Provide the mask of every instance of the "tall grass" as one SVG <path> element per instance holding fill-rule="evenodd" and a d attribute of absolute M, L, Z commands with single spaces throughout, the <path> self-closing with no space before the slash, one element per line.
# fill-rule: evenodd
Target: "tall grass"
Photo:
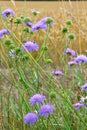
<path fill-rule="evenodd" d="M 73 9 L 72 3 L 70 3 L 72 7 L 70 11 L 67 9 L 66 2 L 64 1 L 59 15 L 53 14 L 54 25 L 49 26 L 48 23 L 46 30 L 38 30 L 33 33 L 30 32 L 30 28 L 25 25 L 24 22 L 25 19 L 29 19 L 34 23 L 44 17 L 44 13 L 42 14 L 34 15 L 30 12 L 31 14 L 29 18 L 26 9 L 27 4 L 25 0 L 24 6 L 24 10 L 23 14 L 13 17 L 8 17 L 4 19 L 1 14 L 3 10 L 1 6 L 0 15 L 0 28 L 6 28 L 10 30 L 11 34 L 9 35 L 5 35 L 0 38 L 0 97 L 0 129 L 3 130 L 87 130 L 87 125 L 86 121 L 87 121 L 86 115 L 87 113 L 87 109 L 86 105 L 82 107 L 78 110 L 72 105 L 80 101 L 83 96 L 85 99 L 85 105 L 86 103 L 86 92 L 81 91 L 81 86 L 86 82 L 87 78 L 86 74 L 87 70 L 86 65 L 87 63 L 83 63 L 76 65 L 68 66 L 68 61 L 73 60 L 73 56 L 68 56 L 70 55 L 65 54 L 65 50 L 68 48 L 74 49 L 76 51 L 76 55 L 82 54 L 82 53 L 86 54 L 85 49 L 85 45 L 83 50 L 82 41 L 87 42 L 86 40 L 85 27 L 79 26 L 81 22 L 87 19 L 78 15 L 77 12 L 74 15 L 72 11 Z M 46 117 L 39 116 L 37 122 L 32 125 L 24 123 L 24 116 L 29 112 L 34 112 L 38 114 L 39 108 L 44 104 L 51 104 L 55 107 L 53 113 Z M 25 48 L 25 52 L 20 49 L 25 46 L 23 42 L 27 40 L 33 40 L 39 44 L 39 50 L 30 52 Z M 43 103 L 39 104 L 30 105 L 29 100 L 36 93 L 44 94 L 46 98 Z M 52 74 L 53 70 L 55 72 L 57 69 L 62 71 L 63 73 L 62 75 L 58 75 Z M 72 24 L 68 25 L 66 21 L 71 21 Z M 49 13 L 51 18 L 51 11 L 48 11 L 48 15 Z M 82 2 L 84 8 L 85 2 Z M 84 20 L 80 21 L 81 17 Z M 9 55 L 12 54 L 13 49 L 13 56 Z M 68 31 L 65 31 L 66 27 Z M 15 10 L 18 8 L 16 6 Z M 79 8 L 77 6 L 77 11 Z M 84 12 L 86 15 L 85 11 Z"/>

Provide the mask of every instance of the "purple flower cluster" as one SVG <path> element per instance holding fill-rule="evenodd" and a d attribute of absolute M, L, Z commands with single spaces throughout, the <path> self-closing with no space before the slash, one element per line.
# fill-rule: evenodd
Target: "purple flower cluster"
<path fill-rule="evenodd" d="M 4 34 L 8 34 L 6 35 L 10 34 L 10 31 L 7 29 L 4 28 L 0 30 L 0 38 L 2 38 Z"/>
<path fill-rule="evenodd" d="M 53 71 L 52 74 L 55 75 L 62 75 L 63 74 L 61 70 L 55 70 L 57 71 Z"/>
<path fill-rule="evenodd" d="M 70 55 L 75 56 L 76 55 L 75 51 L 70 49 L 71 48 L 67 48 L 65 51 L 65 53 Z"/>
<path fill-rule="evenodd" d="M 87 57 L 84 55 L 78 55 L 75 59 L 74 57 L 74 62 L 75 60 L 78 64 L 83 62 L 86 63 L 87 61 Z"/>
<path fill-rule="evenodd" d="M 6 10 L 2 11 L 2 16 L 5 18 L 9 16 L 9 15 L 14 16 L 14 11 L 8 8 L 9 9 L 4 9 Z"/>
<path fill-rule="evenodd" d="M 54 109 L 54 106 L 49 104 L 46 104 L 42 105 L 38 112 L 39 114 L 38 115 L 33 112 L 31 112 L 25 115 L 24 118 L 24 123 L 27 124 L 33 124 L 38 120 L 38 116 L 42 116 L 47 117 L 50 115 L 48 114 L 52 114 Z M 39 103 L 38 104 L 43 102 L 45 98 L 46 97 L 41 94 L 36 94 L 29 99 L 31 100 L 29 100 L 31 105 L 34 105 L 35 103 Z"/>
<path fill-rule="evenodd" d="M 87 83 L 85 83 L 85 84 L 81 86 L 82 91 L 83 91 L 87 90 Z"/>
<path fill-rule="evenodd" d="M 76 103 L 72 105 L 75 107 L 76 107 L 77 110 L 81 109 L 79 108 L 85 105 L 82 103 Z"/>
<path fill-rule="evenodd" d="M 44 101 L 45 98 L 46 97 L 41 94 L 35 94 L 34 96 L 29 99 L 31 100 L 29 100 L 31 105 L 34 105 L 36 103 L 40 103 Z"/>
<path fill-rule="evenodd" d="M 53 19 L 50 17 L 46 17 L 33 24 L 32 22 L 25 22 L 26 25 L 30 27 L 31 27 L 31 32 L 33 32 L 39 29 L 46 29 L 48 24 L 51 25 L 54 23 Z"/>
<path fill-rule="evenodd" d="M 73 59 L 73 60 L 68 62 L 69 67 L 70 66 L 82 63 L 87 63 L 87 56 L 83 55 L 78 55 L 78 56 Z"/>
<path fill-rule="evenodd" d="M 31 22 L 27 22 L 29 21 L 25 22 L 26 25 L 30 27 L 32 27 L 33 23 Z"/>
<path fill-rule="evenodd" d="M 72 66 L 77 64 L 77 62 L 75 61 L 70 61 L 69 63 L 68 61 L 68 66 Z"/>
<path fill-rule="evenodd" d="M 42 116 L 48 117 L 48 115 L 53 113 L 54 108 L 53 105 L 46 104 L 42 106 L 41 107 L 39 111 L 39 115 Z"/>
<path fill-rule="evenodd" d="M 24 123 L 27 124 L 33 124 L 38 120 L 38 116 L 34 113 L 33 112 L 26 114 L 24 117 Z"/>
<path fill-rule="evenodd" d="M 80 108 L 80 107 L 85 106 L 87 107 L 87 103 L 86 105 L 84 101 L 87 99 L 87 97 L 83 98 L 85 97 L 82 97 L 79 103 L 76 103 L 72 105 L 77 108 L 78 111 Z M 87 92 L 87 83 L 85 83 L 85 84 L 81 86 L 81 90 L 84 91 L 86 90 Z"/>
<path fill-rule="evenodd" d="M 24 45 L 22 49 L 23 50 L 27 49 L 27 50 L 31 52 L 32 51 L 38 51 L 39 47 L 37 43 L 33 41 L 27 41 L 23 43 L 25 44 Z"/>
<path fill-rule="evenodd" d="M 48 17 L 46 17 L 40 20 L 36 23 L 32 25 L 32 27 L 31 31 L 33 32 L 39 29 L 46 29 L 47 27 L 47 20 L 52 18 Z M 54 22 L 53 21 L 49 24 L 52 25 Z"/>

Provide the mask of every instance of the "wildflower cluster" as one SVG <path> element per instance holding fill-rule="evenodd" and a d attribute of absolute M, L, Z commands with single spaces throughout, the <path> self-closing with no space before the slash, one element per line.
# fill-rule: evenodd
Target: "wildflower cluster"
<path fill-rule="evenodd" d="M 78 103 L 73 104 L 73 106 L 77 108 L 79 110 L 82 106 L 85 107 L 87 106 L 87 95 L 86 97 L 82 97 Z M 85 84 L 81 86 L 81 88 L 82 92 L 87 91 L 87 83 L 85 83 Z"/>
<path fill-rule="evenodd" d="M 77 66 L 73 72 L 77 72 L 77 69 L 80 69 L 82 63 L 87 63 L 87 56 L 82 54 L 79 54 L 71 48 L 71 44 L 75 39 L 75 35 L 72 31 L 71 33 L 71 28 L 68 28 L 73 24 L 71 20 L 67 20 L 64 27 L 63 27 L 61 31 L 63 35 L 65 44 L 64 47 L 63 55 L 59 55 L 61 53 L 57 53 L 59 57 L 61 60 L 57 62 L 61 63 L 63 61 L 64 64 L 60 66 L 63 71 L 59 70 L 61 69 L 56 69 L 52 71 L 50 75 L 43 70 L 43 68 L 48 70 L 49 69 L 50 71 L 50 67 L 48 68 L 47 64 L 53 63 L 53 59 L 51 60 L 47 52 L 48 50 L 49 52 L 49 43 L 46 42 L 52 42 L 51 35 L 49 37 L 50 27 L 54 24 L 54 20 L 50 17 L 49 16 L 41 18 L 36 21 L 35 21 L 34 17 L 36 17 L 41 12 L 35 10 L 31 10 L 33 16 L 33 20 L 29 17 L 24 16 L 20 16 L 16 18 L 13 16 L 15 15 L 14 11 L 8 8 L 8 9 L 2 11 L 1 16 L 2 14 L 2 21 L 5 21 L 4 28 L 0 28 L 0 40 L 3 45 L 6 49 L 6 55 L 7 59 L 4 58 L 5 52 L 1 44 L 1 54 L 3 51 L 2 57 L 4 65 L 6 61 L 6 66 L 9 72 L 8 76 L 8 78 L 6 74 L 5 76 L 9 83 L 16 88 L 19 95 L 18 98 L 19 107 L 23 106 L 17 116 L 19 115 L 19 117 L 23 117 L 24 112 L 28 109 L 26 104 L 25 102 L 25 98 L 28 92 L 29 92 L 30 95 L 36 91 L 36 90 L 40 92 L 41 91 L 48 93 L 50 98 L 49 102 L 53 102 L 57 108 L 57 110 L 54 117 L 52 119 L 52 123 L 51 120 L 50 115 L 52 116 L 54 110 L 54 106 L 50 103 L 46 103 L 46 97 L 42 94 L 37 93 L 31 97 L 30 97 L 29 101 L 30 105 L 28 113 L 24 115 L 24 123 L 29 124 L 32 128 L 35 126 L 31 126 L 36 122 L 40 122 L 38 126 L 42 125 L 42 130 L 43 128 L 44 123 L 49 130 L 52 125 L 52 129 L 69 129 L 68 125 L 72 126 L 71 123 L 67 117 L 68 121 L 67 123 L 66 117 L 70 114 L 70 119 L 73 114 L 72 113 L 71 115 L 72 103 L 70 107 L 70 102 L 71 98 L 68 93 L 68 92 L 72 91 L 71 88 L 67 89 L 68 88 L 68 84 L 71 84 L 71 86 L 77 82 L 77 78 L 80 76 L 79 71 L 77 76 L 70 72 L 71 71 L 70 67 L 73 65 Z M 73 104 L 73 105 L 78 111 L 81 107 L 83 109 L 87 107 L 87 98 L 86 94 L 87 90 L 87 83 L 86 83 L 81 86 L 81 91 L 83 96 L 85 93 L 85 97 L 81 97 L 77 103 Z M 10 97 L 9 95 L 14 93 L 12 93 L 14 89 L 12 87 L 10 94 L 9 92 L 8 98 Z M 59 77 L 59 79 L 57 80 L 53 80 L 53 76 L 56 77 L 54 78 Z M 8 117 L 12 116 L 13 112 L 13 111 L 10 112 L 12 113 L 8 115 Z M 71 77 L 75 77 L 75 82 Z M 33 89 L 32 84 L 36 85 Z M 38 37 L 36 38 L 35 36 L 36 32 Z M 50 121 L 50 125 L 48 127 L 48 125 L 49 120 Z M 81 79 L 80 86 L 83 82 Z M 59 99 L 57 103 L 55 99 Z M 35 58 L 31 56 L 34 54 Z M 11 104 L 13 100 L 13 98 L 10 102 Z M 25 129 L 24 125 L 21 126 Z M 8 125 L 8 129 L 10 128 L 8 124 L 6 123 Z M 15 96 L 13 95 L 12 94 L 12 98 Z M 54 35 L 55 33 L 57 31 L 54 31 Z M 11 75 L 12 77 L 12 82 L 11 79 Z M 8 106 L 9 110 L 11 109 Z M 27 62 L 29 59 L 29 63 Z M 72 128 L 70 127 L 70 129 L 74 129 Z M 43 63 L 43 66 L 39 66 L 42 65 Z M 16 100 L 13 101 L 16 102 Z M 21 104 L 24 103 L 24 105 Z M 40 30 L 45 30 L 43 31 Z M 42 59 L 41 61 L 39 60 Z M 67 87 L 66 85 L 67 82 Z M 30 109 L 31 106 L 31 111 Z M 77 117 L 73 118 L 74 119 Z M 68 114 L 67 113 L 68 110 Z"/>
<path fill-rule="evenodd" d="M 24 116 L 24 123 L 27 124 L 34 124 L 38 119 L 39 117 L 40 119 L 40 116 L 48 117 L 49 115 L 53 113 L 54 107 L 54 106 L 49 104 L 45 104 L 41 106 L 38 112 L 38 114 L 37 114 L 34 112 L 30 112 Z M 31 97 L 29 101 L 32 107 L 35 103 L 39 104 L 41 103 L 45 100 L 45 96 L 42 95 L 42 94 L 35 94 L 35 95 Z"/>
<path fill-rule="evenodd" d="M 73 50 L 69 48 L 68 47 L 69 43 L 67 43 L 66 46 L 66 48 L 64 52 L 64 56 L 65 54 L 71 57 L 68 57 L 72 60 L 68 62 L 68 65 L 69 67 L 73 65 L 78 65 L 82 63 L 87 63 L 87 56 L 82 54 L 78 54 L 77 56 L 77 53 Z M 66 23 L 67 27 L 62 28 L 62 33 L 67 36 L 68 36 L 69 41 L 70 40 L 74 40 L 75 38 L 75 34 L 71 33 L 69 33 L 69 26 L 73 25 L 72 24 L 72 22 L 73 21 L 70 20 L 66 21 Z M 87 105 L 87 95 L 86 97 L 82 97 L 78 103 L 73 104 L 74 107 L 78 110 L 82 107 L 86 107 Z M 81 90 L 84 94 L 86 90 L 87 92 L 87 83 L 85 83 L 85 84 L 81 86 Z M 58 70 L 57 72 L 54 74 L 57 74 Z"/>
<path fill-rule="evenodd" d="M 87 63 L 87 56 L 83 55 L 78 55 L 78 56 L 73 58 L 73 60 L 68 62 L 68 64 L 69 66 L 79 64 L 83 63 Z"/>
<path fill-rule="evenodd" d="M 45 29 L 45 31 L 47 27 L 52 25 L 54 24 L 54 20 L 50 17 L 45 17 L 40 20 L 36 22 L 32 21 L 31 18 L 23 16 L 21 16 L 14 19 L 14 17 L 13 20 L 10 24 L 11 24 L 11 29 L 13 24 L 17 26 L 21 24 L 25 26 L 24 27 L 21 33 L 23 34 L 23 31 L 26 35 L 28 34 L 30 38 L 30 35 L 31 35 L 36 31 L 39 29 Z M 23 36 L 21 36 L 22 42 L 21 40 L 21 45 L 19 46 L 15 46 L 15 44 L 13 43 L 8 44 L 9 51 L 8 53 L 10 57 L 15 58 L 15 57 L 17 58 L 21 58 L 23 53 L 25 55 L 24 51 L 25 52 L 26 50 L 30 52 L 34 51 L 38 51 L 39 47 L 39 45 L 33 40 L 29 40 L 31 39 L 27 37 L 26 38 Z M 12 17 L 15 15 L 14 11 L 8 8 L 8 9 L 3 10 L 2 13 L 2 17 L 9 20 L 9 17 Z M 9 31 L 10 30 L 4 28 L 0 30 L 0 37 L 1 39 L 4 35 L 8 35 L 10 34 L 12 35 L 13 30 Z M 40 13 L 40 12 L 33 9 L 34 10 L 31 10 L 33 15 L 35 15 L 35 16 Z M 47 63 L 51 63 L 53 61 L 48 59 L 47 59 L 45 60 Z M 17 31 L 15 30 L 14 30 L 15 32 L 14 33 Z M 7 39 L 6 42 L 4 43 L 7 43 Z M 22 59 L 24 59 L 23 57 Z M 46 46 L 45 47 L 46 49 Z"/>

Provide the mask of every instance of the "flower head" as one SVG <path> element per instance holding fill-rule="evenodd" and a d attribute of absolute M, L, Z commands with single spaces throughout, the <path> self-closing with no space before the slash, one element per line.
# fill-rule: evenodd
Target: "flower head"
<path fill-rule="evenodd" d="M 12 49 L 9 51 L 9 56 L 13 58 L 15 57 L 14 52 L 16 50 Z"/>
<path fill-rule="evenodd" d="M 47 117 L 48 115 L 53 113 L 54 107 L 55 106 L 47 104 L 42 106 L 41 107 L 39 111 L 39 115 L 41 116 L 43 116 Z"/>
<path fill-rule="evenodd" d="M 86 98 L 85 97 L 81 97 L 80 99 L 80 103 L 84 103 Z"/>
<path fill-rule="evenodd" d="M 46 29 L 47 28 L 47 24 L 49 23 L 46 23 L 50 21 L 49 25 L 53 24 L 54 23 L 52 19 L 52 21 L 48 20 L 52 18 L 49 17 L 46 17 L 40 20 L 36 23 L 32 25 L 32 27 L 31 31 L 33 32 L 39 29 Z"/>
<path fill-rule="evenodd" d="M 32 27 L 33 23 L 31 22 L 27 22 L 29 21 L 25 22 L 26 25 L 30 27 Z"/>
<path fill-rule="evenodd" d="M 57 70 L 51 73 L 54 75 L 62 75 L 63 74 L 61 70 Z"/>
<path fill-rule="evenodd" d="M 68 66 L 76 65 L 78 63 L 75 61 L 69 61 L 68 64 Z"/>
<path fill-rule="evenodd" d="M 87 83 L 85 83 L 85 84 L 81 86 L 82 91 L 83 91 L 87 90 Z"/>
<path fill-rule="evenodd" d="M 32 9 L 31 11 L 33 15 L 41 14 L 40 13 L 40 12 L 36 10 Z"/>
<path fill-rule="evenodd" d="M 67 20 L 66 23 L 66 25 L 72 25 L 72 21 L 71 20 Z"/>
<path fill-rule="evenodd" d="M 68 30 L 65 26 L 63 29 L 62 27 L 62 33 L 65 34 L 69 31 Z"/>
<path fill-rule="evenodd" d="M 83 106 L 85 105 L 83 103 L 76 103 L 72 105 L 77 108 L 78 111 L 82 105 Z"/>
<path fill-rule="evenodd" d="M 70 49 L 71 48 L 67 48 L 65 51 L 65 53 L 70 55 L 75 56 L 76 55 L 75 51 Z"/>
<path fill-rule="evenodd" d="M 14 16 L 14 11 L 8 8 L 9 9 L 5 9 L 2 13 L 2 16 L 5 18 L 9 16 L 10 15 Z"/>
<path fill-rule="evenodd" d="M 45 98 L 46 97 L 40 94 L 35 94 L 34 96 L 29 99 L 31 100 L 29 100 L 31 105 L 34 105 L 34 103 L 40 103 L 44 101 Z"/>
<path fill-rule="evenodd" d="M 68 33 L 68 38 L 71 40 L 75 40 L 76 36 L 75 38 L 75 34 L 71 33 L 69 35 Z"/>
<path fill-rule="evenodd" d="M 24 123 L 27 124 L 33 124 L 38 120 L 38 116 L 34 113 L 33 112 L 26 114 L 24 117 Z"/>
<path fill-rule="evenodd" d="M 24 43 L 24 48 L 23 46 L 22 50 L 25 50 L 25 48 L 29 51 L 34 51 L 35 50 L 36 52 L 39 48 L 39 47 L 37 43 L 33 41 L 27 41 L 25 42 Z"/>
<path fill-rule="evenodd" d="M 4 28 L 0 30 L 0 38 L 2 38 L 4 34 L 8 34 L 6 35 L 10 34 L 10 31 L 7 29 Z"/>
<path fill-rule="evenodd" d="M 87 62 L 87 57 L 84 55 L 81 55 L 77 56 L 75 59 L 74 57 L 74 62 L 75 60 L 78 64 L 84 62 L 84 63 Z"/>

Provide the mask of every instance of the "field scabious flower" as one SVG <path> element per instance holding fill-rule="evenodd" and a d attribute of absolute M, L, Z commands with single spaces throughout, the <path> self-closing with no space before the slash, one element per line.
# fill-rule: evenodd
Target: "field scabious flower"
<path fill-rule="evenodd" d="M 9 9 L 4 9 L 6 10 L 2 11 L 2 16 L 5 18 L 9 16 L 9 15 L 14 16 L 14 11 L 8 8 Z"/>
<path fill-rule="evenodd" d="M 75 56 L 76 55 L 75 51 L 70 49 L 71 48 L 67 48 L 65 51 L 65 53 L 70 55 Z"/>
<path fill-rule="evenodd" d="M 86 63 L 87 61 L 87 57 L 84 55 L 78 55 L 75 59 L 74 57 L 74 62 L 75 60 L 78 64 L 83 62 Z"/>
<path fill-rule="evenodd" d="M 13 58 L 15 57 L 14 52 L 16 50 L 12 49 L 9 51 L 9 56 Z"/>
<path fill-rule="evenodd" d="M 39 29 L 46 29 L 47 28 L 47 24 L 51 25 L 55 22 L 51 19 L 53 18 L 47 17 L 44 18 L 40 20 L 36 23 L 32 25 L 32 27 L 31 31 L 33 32 Z M 48 24 L 48 22 L 49 22 L 49 23 Z"/>
<path fill-rule="evenodd" d="M 38 116 L 34 113 L 33 112 L 26 114 L 24 117 L 24 123 L 27 124 L 33 124 L 38 120 Z"/>
<path fill-rule="evenodd" d="M 24 22 L 27 26 L 32 27 L 33 23 L 28 21 Z"/>
<path fill-rule="evenodd" d="M 46 97 L 40 94 L 35 94 L 34 96 L 29 99 L 31 100 L 29 100 L 31 105 L 34 105 L 35 103 L 39 103 L 38 104 L 44 101 L 45 98 Z"/>
<path fill-rule="evenodd" d="M 85 84 L 81 86 L 82 91 L 83 91 L 87 90 L 87 83 L 85 83 Z"/>
<path fill-rule="evenodd" d="M 10 34 L 10 31 L 7 29 L 4 28 L 0 30 L 0 38 L 2 38 L 4 34 L 8 34 L 6 35 Z"/>
<path fill-rule="evenodd" d="M 48 117 L 48 115 L 53 113 L 54 107 L 53 105 L 46 104 L 42 106 L 41 107 L 39 111 L 39 115 L 42 116 Z"/>
<path fill-rule="evenodd" d="M 27 41 L 25 42 L 24 43 L 24 48 L 23 46 L 22 50 L 28 49 L 27 50 L 31 52 L 32 51 L 38 51 L 39 47 L 37 43 L 33 41 Z"/>
<path fill-rule="evenodd" d="M 76 103 L 72 105 L 75 107 L 76 107 L 77 110 L 81 109 L 79 108 L 85 105 L 82 103 Z"/>
<path fill-rule="evenodd" d="M 77 62 L 75 61 L 69 61 L 68 64 L 68 66 L 72 66 L 77 64 Z"/>
<path fill-rule="evenodd" d="M 63 74 L 61 70 L 57 70 L 51 73 L 54 75 L 62 75 Z"/>

